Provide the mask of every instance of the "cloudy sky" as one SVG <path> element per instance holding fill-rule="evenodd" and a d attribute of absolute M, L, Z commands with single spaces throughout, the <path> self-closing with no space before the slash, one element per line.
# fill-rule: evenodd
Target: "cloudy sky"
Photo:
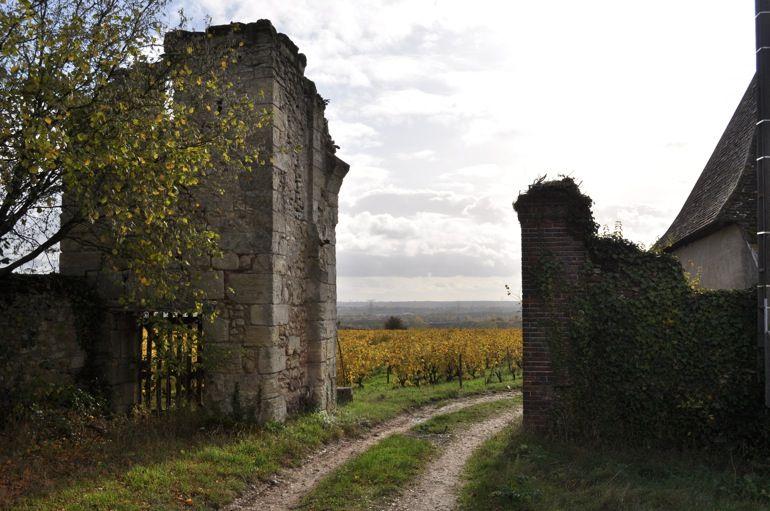
<path fill-rule="evenodd" d="M 642 3 L 605 0 L 500 0 L 496 1 L 410 0 L 188 0 L 178 4 L 196 21 L 209 14 L 215 24 L 269 18 L 279 31 L 286 33 L 309 58 L 306 73 L 331 102 L 327 111 L 331 132 L 351 170 L 342 188 L 338 234 L 338 295 L 340 300 L 506 300 L 506 283 L 518 294 L 520 287 L 520 231 L 511 203 L 537 176 L 571 174 L 594 200 L 598 222 L 612 229 L 619 221 L 626 237 L 648 246 L 663 233 L 678 212 L 748 84 L 754 71 L 753 0 L 648 0 Z"/>

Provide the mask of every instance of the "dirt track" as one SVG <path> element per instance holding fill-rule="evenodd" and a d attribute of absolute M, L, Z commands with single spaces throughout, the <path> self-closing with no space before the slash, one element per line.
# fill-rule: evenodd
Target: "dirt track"
<path fill-rule="evenodd" d="M 460 398 L 443 404 L 426 406 L 409 413 L 403 414 L 372 429 L 361 438 L 343 439 L 313 453 L 299 467 L 286 469 L 277 475 L 270 483 L 259 483 L 254 485 L 239 498 L 223 509 L 227 511 L 283 511 L 295 508 L 303 496 L 325 476 L 333 471 L 350 458 L 364 451 L 386 436 L 406 431 L 415 425 L 437 415 L 448 413 L 471 405 L 513 397 L 518 392 L 502 392 L 493 394 Z M 462 444 L 466 441 L 469 432 L 462 434 Z M 504 414 L 510 421 L 513 417 L 512 412 Z M 464 455 L 466 460 L 471 451 Z M 428 477 L 431 469 L 423 476 Z M 411 507 L 402 509 L 423 509 Z M 450 445 L 454 445 L 457 440 L 453 440 Z M 489 424 L 489 420 L 480 424 Z"/>
<path fill-rule="evenodd" d="M 383 508 L 387 510 L 406 511 L 426 510 L 435 511 L 450 511 L 456 508 L 458 493 L 461 483 L 460 476 L 465 465 L 472 454 L 482 443 L 507 426 L 521 413 L 521 408 L 517 407 L 470 426 L 455 435 L 443 449 L 442 455 L 431 463 L 421 477 L 410 487 L 391 503 Z"/>

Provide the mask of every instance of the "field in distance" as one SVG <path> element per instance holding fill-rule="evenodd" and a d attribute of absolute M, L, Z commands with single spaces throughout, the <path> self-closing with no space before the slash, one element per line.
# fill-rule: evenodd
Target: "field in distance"
<path fill-rule="evenodd" d="M 339 330 L 338 384 L 363 386 L 368 378 L 378 374 L 385 374 L 387 382 L 402 386 L 434 385 L 439 383 L 455 381 L 460 385 L 462 381 L 483 376 L 486 382 L 503 382 L 506 378 L 514 380 L 521 370 L 522 358 L 522 334 L 520 328 L 486 329 L 449 328 L 445 329 L 375 330 Z"/>

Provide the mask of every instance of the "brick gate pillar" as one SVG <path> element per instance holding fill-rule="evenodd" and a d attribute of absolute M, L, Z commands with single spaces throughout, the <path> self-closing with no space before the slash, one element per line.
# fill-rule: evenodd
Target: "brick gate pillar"
<path fill-rule="evenodd" d="M 558 396 L 558 388 L 568 383 L 567 375 L 556 371 L 552 363 L 552 350 L 554 346 L 566 346 L 565 326 L 568 320 L 567 308 L 572 287 L 576 283 L 587 256 L 585 240 L 587 229 L 595 229 L 590 209 L 591 200 L 580 193 L 576 184 L 569 177 L 562 180 L 537 183 L 513 203 L 521 225 L 522 241 L 522 279 L 524 428 L 530 432 L 543 432 L 548 430 L 554 403 Z"/>

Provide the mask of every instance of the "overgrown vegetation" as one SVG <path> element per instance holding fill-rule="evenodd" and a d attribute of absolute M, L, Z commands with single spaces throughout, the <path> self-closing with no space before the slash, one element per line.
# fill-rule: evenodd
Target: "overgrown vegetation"
<path fill-rule="evenodd" d="M 544 266 L 535 278 L 542 298 L 556 307 L 568 306 L 568 325 L 555 325 L 550 333 L 551 357 L 558 377 L 569 383 L 561 388 L 553 423 L 555 432 L 562 436 L 670 447 L 707 447 L 713 449 L 756 453 L 770 449 L 770 411 L 764 406 L 762 366 L 756 338 L 756 307 L 754 291 L 705 291 L 692 287 L 675 256 L 653 250 L 644 250 L 617 234 L 599 235 L 590 210 L 591 202 L 571 179 L 534 184 L 525 200 L 536 200 L 540 193 L 558 194 L 569 216 L 572 233 L 585 241 L 588 258 L 577 282 L 559 280 L 560 268 Z M 559 296 L 553 296 L 558 285 Z"/>
<path fill-rule="evenodd" d="M 706 511 L 756 511 L 770 508 L 770 466 L 744 462 L 732 458 L 699 458 L 691 453 L 635 449 L 624 447 L 606 447 L 588 446 L 529 436 L 513 426 L 494 437 L 472 456 L 465 470 L 467 482 L 461 494 L 461 511 L 519 510 L 524 511 L 554 511 L 568 509 L 574 511 L 627 510 L 642 511 L 697 510 Z"/>
<path fill-rule="evenodd" d="M 193 415 L 180 411 L 168 417 L 159 418 L 145 415 L 107 420 L 96 416 L 81 424 L 69 423 L 64 434 L 42 441 L 26 437 L 21 430 L 13 442 L 3 441 L 0 447 L 0 508 L 47 510 L 113 509 L 130 510 L 157 509 L 214 509 L 230 501 L 253 479 L 268 479 L 282 466 L 299 463 L 304 456 L 324 443 L 343 435 L 355 435 L 380 422 L 417 406 L 461 396 L 506 389 L 508 384 L 485 384 L 481 378 L 466 382 L 462 390 L 452 383 L 420 388 L 396 388 L 386 383 L 384 375 L 378 375 L 362 389 L 356 391 L 354 401 L 335 414 L 317 413 L 297 417 L 285 425 L 269 424 L 265 427 L 243 424 L 227 424 L 210 420 L 201 414 Z"/>
<path fill-rule="evenodd" d="M 756 299 L 754 290 L 736 291 L 706 291 L 691 288 L 684 276 L 679 262 L 670 255 L 645 251 L 617 235 L 594 238 L 589 246 L 591 259 L 583 284 L 576 294 L 569 335 L 568 368 L 572 384 L 564 404 L 573 431 L 596 438 L 634 440 L 640 443 L 681 447 L 738 448 L 746 451 L 770 446 L 770 415 L 763 401 L 763 379 L 756 339 Z"/>

